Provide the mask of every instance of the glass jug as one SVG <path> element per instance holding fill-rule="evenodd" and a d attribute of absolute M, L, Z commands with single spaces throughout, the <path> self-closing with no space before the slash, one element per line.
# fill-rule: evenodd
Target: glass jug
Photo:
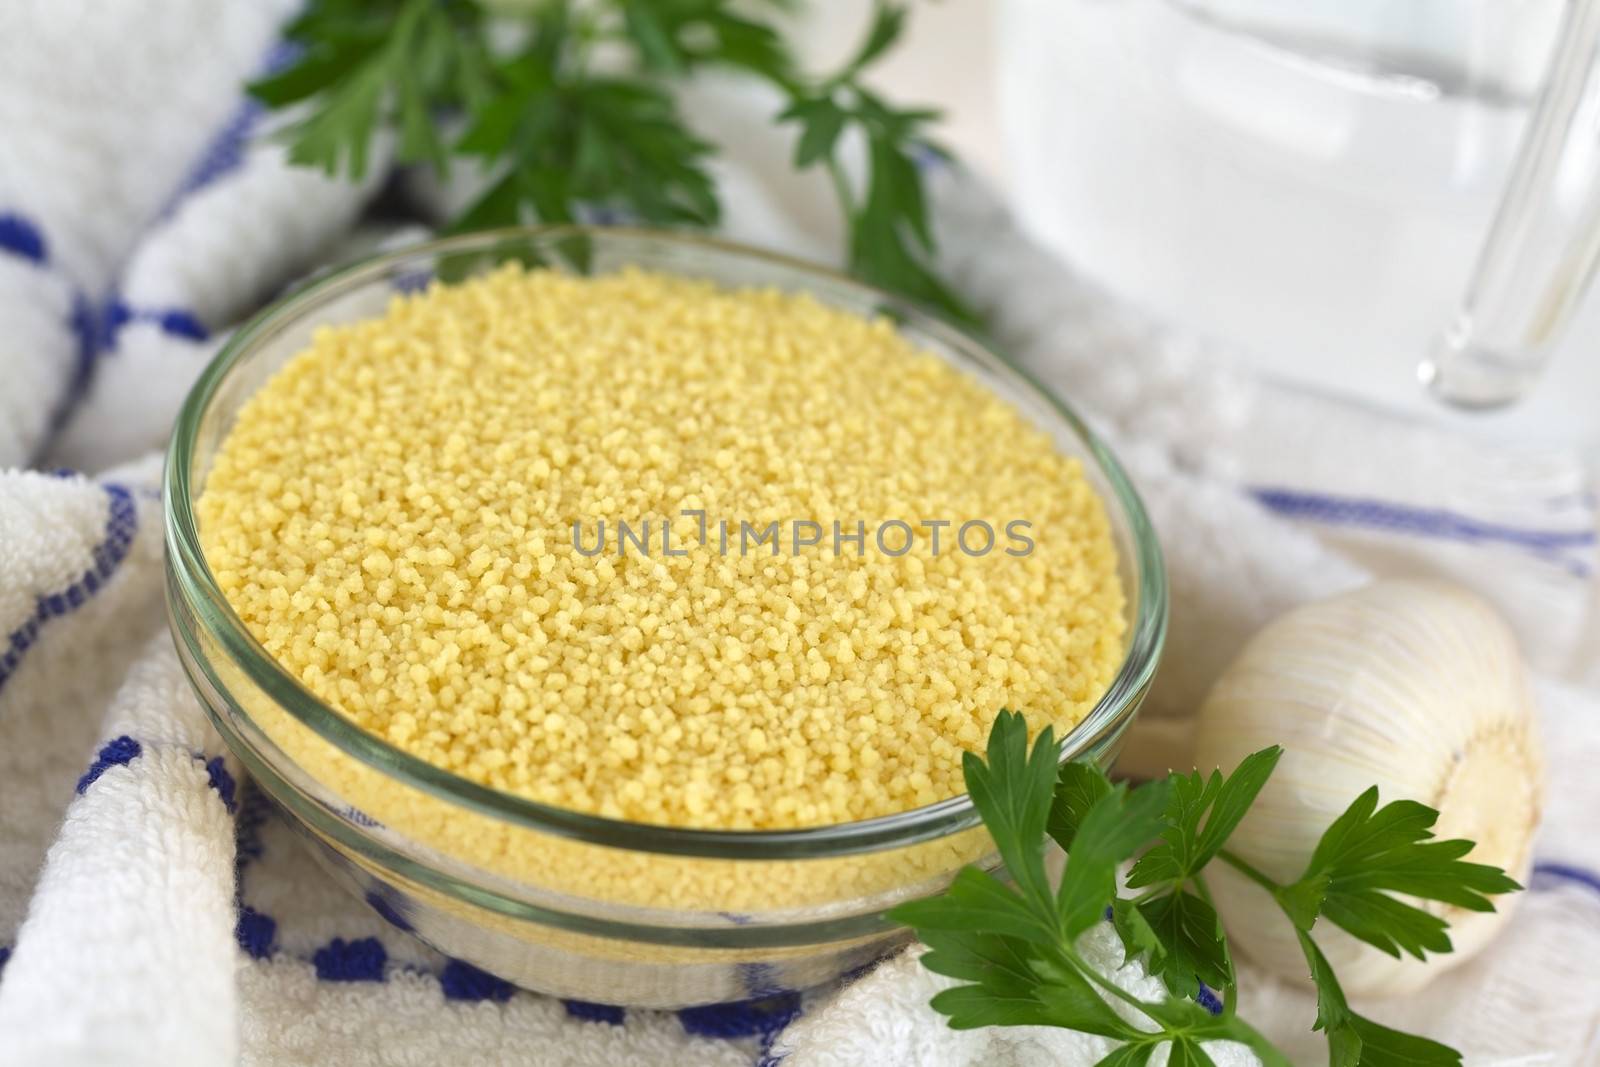
<path fill-rule="evenodd" d="M 1357 361 L 1405 361 L 1437 395 L 1460 407 L 1507 405 L 1527 392 L 1573 319 L 1600 257 L 1600 0 L 1006 0 L 1000 24 L 1000 90 L 1022 215 L 1111 286 L 1215 334 L 1248 319 L 1260 338 L 1305 352 L 1326 385 L 1358 374 Z"/>

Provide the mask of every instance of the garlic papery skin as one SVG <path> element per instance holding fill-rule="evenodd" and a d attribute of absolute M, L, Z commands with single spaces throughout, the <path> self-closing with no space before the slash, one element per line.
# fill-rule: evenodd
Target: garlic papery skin
<path fill-rule="evenodd" d="M 1543 801 L 1543 768 L 1529 679 L 1512 631 L 1491 607 L 1471 592 L 1433 581 L 1384 581 L 1291 611 L 1261 629 L 1213 687 L 1197 719 L 1195 766 L 1229 771 L 1251 752 L 1280 743 L 1285 752 L 1259 798 L 1229 840 L 1228 849 L 1281 883 L 1300 877 L 1323 831 L 1365 789 L 1377 785 L 1380 803 L 1412 798 L 1440 811 L 1435 836 L 1477 841 L 1467 860 L 1499 866 L 1525 884 Z M 1319 919 L 1313 934 L 1351 996 L 1411 992 L 1482 948 L 1505 921 L 1518 895 L 1496 897 L 1497 913 L 1478 913 L 1431 903 L 1424 906 L 1447 919 L 1454 952 L 1422 960 L 1393 958 Z M 1205 875 L 1231 940 L 1248 958 L 1283 976 L 1306 980 L 1307 968 L 1292 927 L 1264 891 L 1222 863 L 1212 863 Z"/>

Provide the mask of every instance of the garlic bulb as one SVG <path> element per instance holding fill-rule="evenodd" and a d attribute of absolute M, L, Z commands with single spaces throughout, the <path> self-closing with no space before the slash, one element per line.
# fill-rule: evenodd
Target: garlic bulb
<path fill-rule="evenodd" d="M 1261 629 L 1215 685 L 1201 710 L 1196 731 L 1196 767 L 1230 770 L 1247 754 L 1277 742 L 1286 752 L 1228 847 L 1280 882 L 1300 876 L 1323 830 L 1367 787 L 1378 785 L 1380 803 L 1411 798 L 1439 810 L 1436 836 L 1477 841 L 1469 860 L 1500 866 L 1524 883 L 1543 798 L 1542 766 L 1529 684 L 1514 636 L 1495 611 L 1475 595 L 1440 582 L 1386 581 L 1290 612 Z M 1315 933 L 1348 994 L 1410 992 L 1483 947 L 1517 903 L 1514 895 L 1497 899 L 1497 913 L 1477 913 L 1430 903 L 1425 905 L 1448 920 L 1455 952 L 1423 961 L 1395 959 L 1320 920 Z M 1212 864 L 1207 876 L 1229 935 L 1250 959 L 1283 976 L 1306 979 L 1306 967 L 1292 930 L 1259 888 L 1222 864 Z"/>

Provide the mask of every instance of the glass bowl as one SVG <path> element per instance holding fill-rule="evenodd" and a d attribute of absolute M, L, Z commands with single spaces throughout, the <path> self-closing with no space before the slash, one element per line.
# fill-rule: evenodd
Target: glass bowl
<path fill-rule="evenodd" d="M 735 285 L 803 291 L 824 303 L 864 315 L 888 315 L 909 340 L 1001 393 L 1080 461 L 1108 511 L 1126 595 L 1125 655 L 1117 676 L 1089 715 L 1067 735 L 1063 757 L 1110 762 L 1155 673 L 1165 631 L 1167 598 L 1160 551 L 1140 501 L 1118 463 L 1072 411 L 999 354 L 895 297 L 810 265 L 713 241 L 639 231 L 566 227 L 508 230 L 450 238 L 373 258 L 316 281 L 271 307 L 239 330 L 200 377 L 179 416 L 167 460 L 164 497 L 169 621 L 185 670 L 222 737 L 254 779 L 303 833 L 334 876 L 390 920 L 445 953 L 526 988 L 563 997 L 630 1006 L 673 1008 L 746 999 L 820 984 L 874 960 L 909 936 L 881 915 L 896 903 L 938 892 L 964 864 L 997 862 L 966 795 L 900 813 L 851 823 L 771 831 L 689 829 L 631 823 L 549 806 L 493 790 L 431 765 L 363 731 L 311 694 L 264 651 L 224 599 L 201 551 L 194 505 L 218 448 L 243 402 L 323 326 L 377 316 L 396 292 L 471 274 L 509 257 L 570 271 L 604 273 L 630 266 Z"/>

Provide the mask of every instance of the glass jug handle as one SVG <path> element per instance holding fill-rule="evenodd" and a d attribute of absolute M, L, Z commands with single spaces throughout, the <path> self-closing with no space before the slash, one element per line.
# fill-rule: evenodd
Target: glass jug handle
<path fill-rule="evenodd" d="M 1437 396 L 1461 408 L 1495 408 L 1518 400 L 1542 372 L 1562 332 L 1578 308 L 1600 262 L 1600 0 L 1571 0 L 1558 36 L 1549 73 L 1534 108 L 1506 189 L 1454 322 L 1436 339 L 1418 374 Z"/>

